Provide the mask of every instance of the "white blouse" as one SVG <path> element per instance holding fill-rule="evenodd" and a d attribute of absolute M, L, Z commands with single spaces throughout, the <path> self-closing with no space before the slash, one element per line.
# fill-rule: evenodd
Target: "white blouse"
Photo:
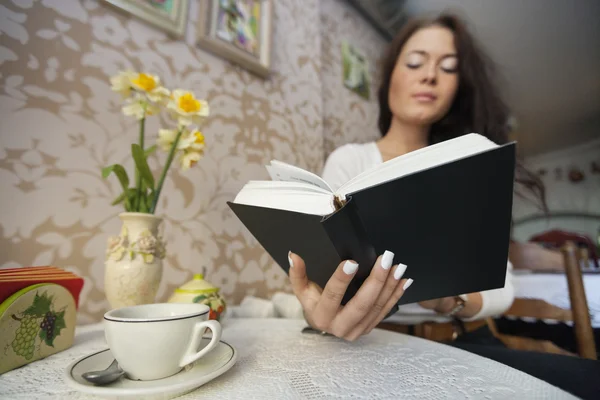
<path fill-rule="evenodd" d="M 323 179 L 335 190 L 355 176 L 383 162 L 382 156 L 375 142 L 371 142 L 364 144 L 347 144 L 340 147 L 330 154 L 325 164 L 322 175 Z M 477 314 L 464 320 L 475 320 L 502 314 L 510 307 L 514 299 L 514 290 L 512 282 L 512 264 L 508 261 L 506 279 L 504 288 L 497 289 L 481 292 L 482 300 L 482 308 Z M 406 324 L 415 324 L 425 321 L 436 321 L 441 322 L 450 320 L 446 317 L 437 314 L 432 310 L 424 309 L 416 303 L 401 306 L 396 314 L 386 320 Z"/>

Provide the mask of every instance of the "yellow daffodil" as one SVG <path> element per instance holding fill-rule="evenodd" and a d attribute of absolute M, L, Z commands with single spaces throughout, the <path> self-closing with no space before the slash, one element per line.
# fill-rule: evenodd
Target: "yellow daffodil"
<path fill-rule="evenodd" d="M 112 90 L 120 94 L 124 98 L 130 97 L 132 86 L 131 80 L 137 75 L 133 72 L 129 71 L 123 71 L 110 78 L 111 86 L 111 90 Z"/>
<path fill-rule="evenodd" d="M 183 151 L 179 160 L 183 171 L 186 170 L 194 166 L 204 154 L 205 143 L 203 134 L 195 128 L 192 132 L 185 132 L 185 136 L 183 135 L 179 142 L 180 146 L 177 146 Z"/>
<path fill-rule="evenodd" d="M 158 76 L 144 73 L 140 73 L 133 76 L 131 80 L 131 86 L 137 91 L 146 94 L 149 100 L 158 103 L 165 103 L 170 97 L 170 91 L 164 87 L 160 85 L 160 79 Z"/>
<path fill-rule="evenodd" d="M 201 131 L 195 130 L 191 133 L 191 135 L 194 139 L 190 146 L 193 150 L 203 152 L 205 147 L 205 143 L 204 136 Z"/>
<path fill-rule="evenodd" d="M 134 87 L 136 89 L 140 91 L 146 92 L 150 92 L 156 88 L 160 86 L 160 79 L 155 75 L 148 74 L 144 73 L 139 73 L 131 79 L 131 83 Z"/>
<path fill-rule="evenodd" d="M 178 129 L 160 129 L 158 136 L 157 143 L 160 148 L 166 151 L 170 150 L 176 138 L 178 133 Z M 194 146 L 195 139 L 197 141 L 195 134 L 199 132 L 196 130 L 190 132 L 187 128 L 183 127 L 183 131 L 180 137 L 179 141 L 177 145 L 177 150 L 186 150 Z"/>
<path fill-rule="evenodd" d="M 173 129 L 158 129 L 157 146 L 169 154 L 155 189 L 149 192 L 138 175 L 133 201 L 125 201 L 126 211 L 133 211 L 154 213 L 167 173 L 173 162 L 179 163 L 183 171 L 191 168 L 204 156 L 205 146 L 205 137 L 197 128 L 209 114 L 209 107 L 206 101 L 198 98 L 190 91 L 179 89 L 172 91 L 162 86 L 159 76 L 144 72 L 123 71 L 110 78 L 111 89 L 124 97 L 122 112 L 127 116 L 132 116 L 139 120 L 139 145 L 131 148 L 135 155 L 140 147 L 150 155 L 151 149 L 144 149 L 146 117 L 158 114 L 165 108 L 175 121 Z M 156 257 L 163 258 L 165 253 L 161 238 L 144 237 L 137 242 L 123 247 L 117 238 L 111 238 L 108 245 L 107 257 L 120 260 L 127 255 L 132 259 L 137 254 L 142 256 L 145 262 L 152 262 Z M 127 195 L 133 188 L 125 188 Z M 117 199 L 124 199 L 124 194 Z M 103 168 L 103 177 L 106 172 Z M 141 161 L 136 158 L 136 163 Z"/>
<path fill-rule="evenodd" d="M 190 131 L 184 127 L 184 132 L 183 132 L 179 142 L 178 148 L 182 150 L 203 151 L 204 149 L 204 137 L 202 133 L 196 129 Z"/>
<path fill-rule="evenodd" d="M 148 92 L 147 95 L 150 101 L 164 105 L 169 101 L 170 97 L 170 91 L 164 87 L 160 86 L 162 87 L 155 88 L 152 92 Z"/>
<path fill-rule="evenodd" d="M 180 125 L 186 126 L 194 123 L 198 124 L 202 122 L 203 118 L 209 116 L 209 108 L 208 104 L 205 100 L 197 99 L 192 92 L 187 91 L 180 89 L 178 89 L 173 91 L 171 98 L 167 106 L 171 111 L 176 119 L 178 119 Z"/>
<path fill-rule="evenodd" d="M 177 135 L 177 130 L 173 129 L 160 129 L 158 135 L 157 143 L 160 148 L 165 151 L 169 151 Z"/>
<path fill-rule="evenodd" d="M 140 120 L 148 116 L 154 115 L 159 113 L 159 108 L 155 105 L 148 101 L 142 96 L 138 94 L 135 98 L 129 100 L 126 105 L 123 106 L 122 111 L 124 115 L 129 116 L 133 116 L 137 119 Z"/>
<path fill-rule="evenodd" d="M 203 153 L 192 150 L 185 150 L 182 154 L 180 158 L 180 160 L 181 166 L 183 171 L 187 170 L 195 165 L 200 159 Z"/>

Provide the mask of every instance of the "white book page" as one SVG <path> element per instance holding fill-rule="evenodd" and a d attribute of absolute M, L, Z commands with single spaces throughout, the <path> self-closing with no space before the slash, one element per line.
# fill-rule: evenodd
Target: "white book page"
<path fill-rule="evenodd" d="M 418 171 L 427 169 L 498 147 L 495 143 L 481 135 L 475 134 L 469 134 L 451 140 L 426 147 L 395 158 L 370 169 L 352 179 L 340 187 L 336 194 L 344 198 L 348 194 L 392 180 Z"/>
<path fill-rule="evenodd" d="M 310 192 L 324 194 L 331 198 L 332 193 L 326 190 L 319 187 L 301 182 L 275 181 L 249 181 L 244 187 L 245 190 L 251 189 L 254 190 L 265 190 L 265 194 L 266 193 L 277 190 L 277 191 L 282 190 L 290 192 L 291 191 Z"/>
<path fill-rule="evenodd" d="M 234 203 L 292 211 L 316 215 L 328 215 L 336 211 L 333 200 L 335 196 L 345 200 L 346 195 L 373 186 L 410 174 L 498 147 L 495 143 L 478 134 L 470 134 L 411 152 L 374 167 L 352 179 L 341 187 L 335 194 L 324 180 L 318 176 L 310 172 L 288 164 L 274 160 L 267 167 L 273 181 L 250 181 L 242 189 L 235 198 Z"/>
<path fill-rule="evenodd" d="M 334 193 L 331 188 L 322 178 L 315 174 L 298 167 L 275 160 L 272 160 L 270 165 L 266 166 L 270 176 L 273 181 L 277 181 L 300 182 L 313 185 L 328 191 L 330 193 Z"/>
<path fill-rule="evenodd" d="M 331 193 L 324 194 L 324 193 L 306 191 L 282 188 L 277 190 L 270 189 L 252 188 L 244 187 L 235 198 L 234 203 L 276 209 L 285 210 L 309 214 L 326 216 L 336 211 L 333 202 L 333 197 Z"/>

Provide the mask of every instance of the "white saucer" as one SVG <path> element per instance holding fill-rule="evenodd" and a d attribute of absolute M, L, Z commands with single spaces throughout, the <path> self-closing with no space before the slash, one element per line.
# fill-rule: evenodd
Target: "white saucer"
<path fill-rule="evenodd" d="M 149 381 L 135 381 L 123 377 L 119 380 L 110 384 L 102 386 L 96 386 L 80 376 L 85 372 L 106 369 L 114 359 L 109 349 L 86 356 L 70 364 L 66 371 L 66 382 L 73 388 L 82 392 L 107 398 L 119 398 L 170 399 L 192 391 L 229 370 L 235 364 L 237 357 L 237 352 L 234 347 L 222 341 L 210 352 L 199 360 L 193 365 L 170 377 Z M 201 345 L 206 345 L 211 340 L 204 338 Z"/>

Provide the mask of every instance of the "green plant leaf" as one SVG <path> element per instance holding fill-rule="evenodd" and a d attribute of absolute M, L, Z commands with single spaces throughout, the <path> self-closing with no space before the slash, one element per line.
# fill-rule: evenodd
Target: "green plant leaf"
<path fill-rule="evenodd" d="M 144 154 L 146 158 L 155 152 L 157 148 L 157 145 L 154 145 L 144 150 Z"/>
<path fill-rule="evenodd" d="M 138 212 L 147 213 L 148 213 L 149 207 L 148 209 L 145 191 L 141 191 L 143 192 L 140 195 L 139 204 L 139 208 Z"/>
<path fill-rule="evenodd" d="M 137 190 L 134 188 L 130 188 L 127 193 L 129 194 L 125 200 L 125 204 L 126 210 L 130 212 L 134 212 L 138 210 L 135 209 L 135 202 L 137 194 Z"/>
<path fill-rule="evenodd" d="M 126 171 L 122 165 L 118 164 L 113 165 L 109 166 L 102 169 L 102 177 L 107 178 L 112 172 L 116 175 L 120 182 L 123 190 L 127 190 L 129 183 L 129 179 Z"/>
<path fill-rule="evenodd" d="M 137 168 L 142 178 L 148 186 L 153 189 L 154 187 L 154 178 L 147 163 L 146 158 L 144 155 L 144 152 L 140 146 L 136 144 L 132 144 L 132 155 Z"/>
<path fill-rule="evenodd" d="M 37 292 L 34 298 L 33 304 L 24 311 L 23 314 L 38 317 L 42 317 L 50 310 L 50 306 L 53 298 L 47 296 L 44 292 L 40 297 Z"/>
<path fill-rule="evenodd" d="M 136 193 L 136 190 L 133 188 L 129 188 L 116 198 L 115 198 L 111 204 L 112 205 L 116 205 L 125 201 L 127 197 L 127 196 L 131 196 L 131 195 Z"/>
<path fill-rule="evenodd" d="M 113 200 L 111 204 L 113 206 L 122 203 L 126 199 L 127 193 L 125 190 L 123 193 Z"/>
<path fill-rule="evenodd" d="M 131 212 L 133 211 L 132 208 L 131 201 L 129 197 L 125 198 L 124 207 L 127 212 Z"/>
<path fill-rule="evenodd" d="M 155 192 L 152 190 L 150 190 L 150 191 L 146 197 L 146 200 L 148 209 L 149 211 L 152 205 L 154 194 Z"/>

